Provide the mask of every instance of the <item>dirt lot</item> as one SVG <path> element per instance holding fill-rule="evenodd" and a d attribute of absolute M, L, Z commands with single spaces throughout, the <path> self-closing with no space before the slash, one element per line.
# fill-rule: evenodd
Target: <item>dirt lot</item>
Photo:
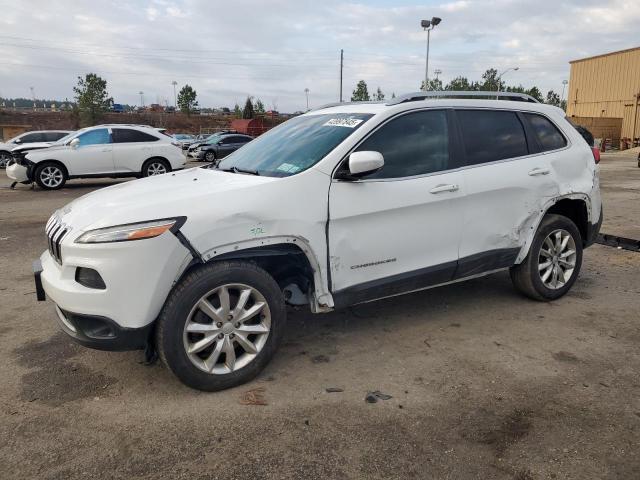
<path fill-rule="evenodd" d="M 209 395 L 185 388 L 160 365 L 144 366 L 141 352 L 113 353 L 88 350 L 71 343 L 58 331 L 51 303 L 36 302 L 30 264 L 46 247 L 42 227 L 52 211 L 74 198 L 111 182 L 76 182 L 60 192 L 5 188 L 9 180 L 0 172 L 0 441 L 0 478 L 174 478 L 205 479 L 268 478 L 573 479 L 640 479 L 640 254 L 597 245 L 586 251 L 582 274 L 570 294 L 555 303 L 536 303 L 516 295 L 506 273 L 319 316 L 291 310 L 287 338 L 272 364 L 250 385 Z M 640 239 L 640 172 L 632 155 L 607 156 L 603 159 L 602 180 L 605 210 L 604 232 Z M 365 393 L 377 389 L 393 397 L 374 404 L 364 403 Z M 249 390 L 259 389 L 267 405 L 244 405 Z M 340 387 L 344 392 L 326 393 L 327 387 Z"/>

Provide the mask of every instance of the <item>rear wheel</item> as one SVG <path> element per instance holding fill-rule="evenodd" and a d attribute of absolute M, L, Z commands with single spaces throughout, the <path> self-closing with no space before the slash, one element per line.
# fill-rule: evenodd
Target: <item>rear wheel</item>
<path fill-rule="evenodd" d="M 40 187 L 47 190 L 59 189 L 63 187 L 66 181 L 66 173 L 60 165 L 56 163 L 45 163 L 38 166 L 35 171 L 35 180 Z"/>
<path fill-rule="evenodd" d="M 557 299 L 567 293 L 577 278 L 581 267 L 583 249 L 581 235 L 575 224 L 569 218 L 559 215 L 547 215 L 540 224 L 527 256 L 521 264 L 513 266 L 510 270 L 511 277 L 514 285 L 518 290 L 530 298 L 543 301 Z"/>
<path fill-rule="evenodd" d="M 154 159 L 147 160 L 143 166 L 142 171 L 142 176 L 145 177 L 159 175 L 167 173 L 171 171 L 171 168 L 169 164 L 166 160 L 158 158 L 152 158 Z"/>
<path fill-rule="evenodd" d="M 286 313 L 283 295 L 277 283 L 267 272 L 248 262 L 233 261 L 215 263 L 203 266 L 187 275 L 172 291 L 159 317 L 156 333 L 156 343 L 161 359 L 182 382 L 193 388 L 208 391 L 214 391 L 233 387 L 251 380 L 264 368 L 273 356 L 282 337 L 286 320 Z"/>

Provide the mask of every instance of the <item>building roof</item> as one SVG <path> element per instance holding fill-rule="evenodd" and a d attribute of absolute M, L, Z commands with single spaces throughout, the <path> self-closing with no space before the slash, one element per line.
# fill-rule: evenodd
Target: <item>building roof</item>
<path fill-rule="evenodd" d="M 592 56 L 579 59 L 573 60 L 569 62 L 570 64 L 585 61 L 603 57 L 625 53 L 637 50 L 640 50 L 640 45 L 639 47 L 635 47 L 627 49 L 611 52 Z"/>

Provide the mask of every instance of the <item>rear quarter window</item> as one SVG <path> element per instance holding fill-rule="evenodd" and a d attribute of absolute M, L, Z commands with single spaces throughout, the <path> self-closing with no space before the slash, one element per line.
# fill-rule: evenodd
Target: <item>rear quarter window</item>
<path fill-rule="evenodd" d="M 534 134 L 543 152 L 563 148 L 568 144 L 565 138 L 556 126 L 547 118 L 541 115 L 530 113 L 524 113 L 523 115 Z"/>

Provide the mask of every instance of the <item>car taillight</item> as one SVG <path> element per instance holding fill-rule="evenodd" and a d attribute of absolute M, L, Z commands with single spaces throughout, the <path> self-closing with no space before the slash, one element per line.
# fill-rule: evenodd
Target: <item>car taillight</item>
<path fill-rule="evenodd" d="M 593 153 L 594 161 L 597 165 L 600 161 L 600 150 L 596 147 L 591 147 L 592 153 Z"/>

